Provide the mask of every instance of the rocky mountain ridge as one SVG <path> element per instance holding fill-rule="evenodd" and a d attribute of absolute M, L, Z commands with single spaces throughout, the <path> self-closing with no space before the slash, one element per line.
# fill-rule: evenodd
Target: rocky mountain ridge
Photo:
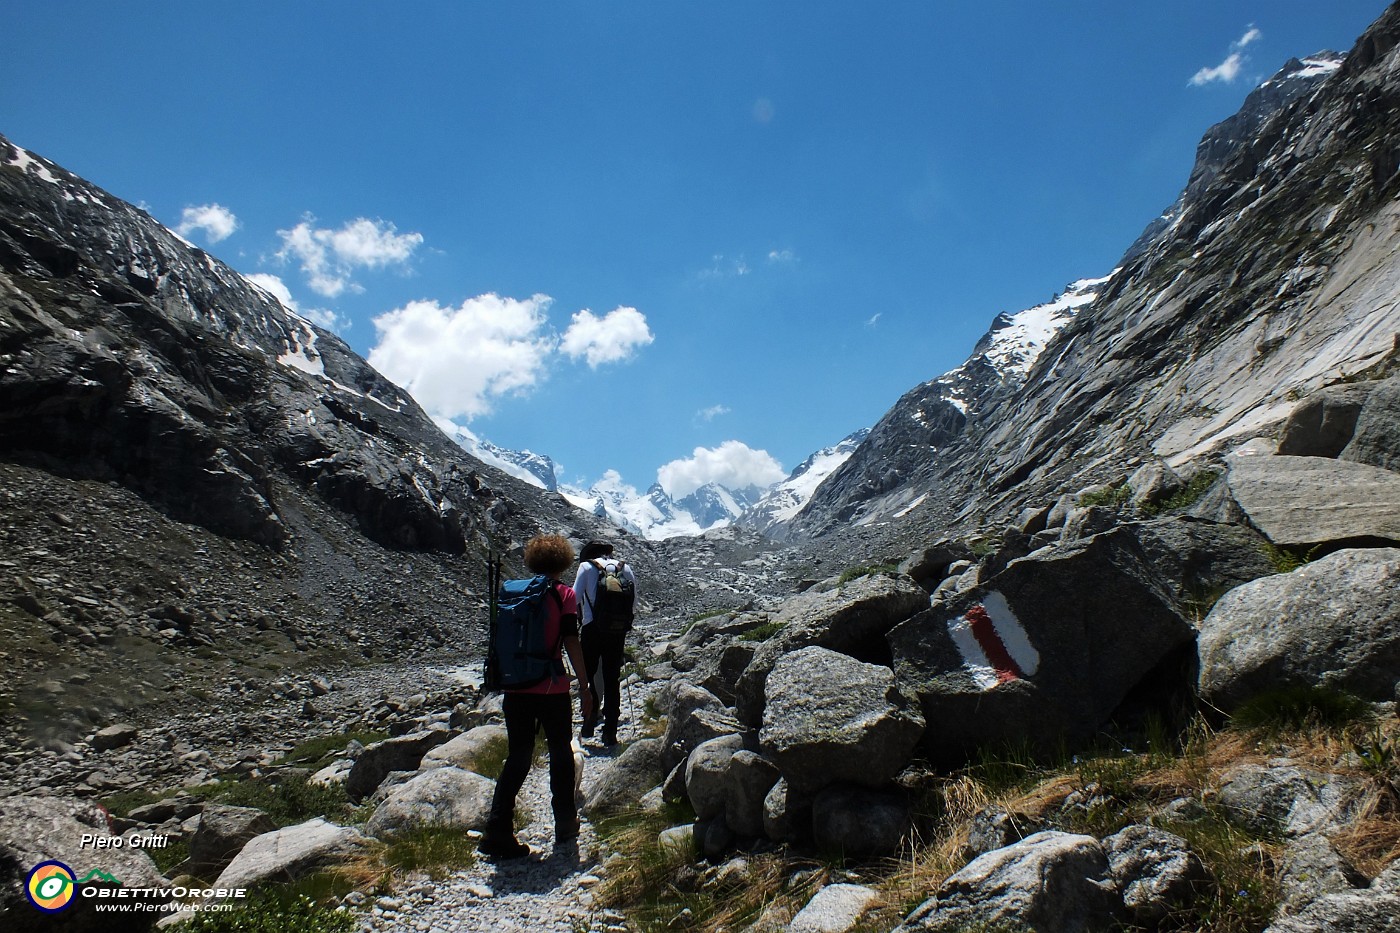
<path fill-rule="evenodd" d="M 901 436 L 912 419 L 895 414 L 919 400 L 915 389 L 792 524 L 793 535 L 810 536 L 839 531 L 852 523 L 871 527 L 869 542 L 905 540 L 913 529 L 977 528 L 1010 517 L 1035 498 L 1122 478 L 1147 458 L 1161 458 L 1183 472 L 1206 467 L 1230 445 L 1277 430 L 1295 401 L 1323 386 L 1377 369 L 1396 357 L 1400 315 L 1395 300 L 1395 157 L 1390 140 L 1400 88 L 1391 74 L 1393 11 L 1388 11 L 1338 66 L 1327 54 L 1290 64 L 1250 99 L 1251 112 L 1212 130 L 1203 143 L 1190 183 L 1166 224 L 1153 224 L 1090 303 L 1056 334 L 1024 377 L 972 419 L 946 403 L 925 414 L 919 441 L 926 455 L 905 457 L 903 471 L 887 466 L 891 450 L 911 449 Z"/>

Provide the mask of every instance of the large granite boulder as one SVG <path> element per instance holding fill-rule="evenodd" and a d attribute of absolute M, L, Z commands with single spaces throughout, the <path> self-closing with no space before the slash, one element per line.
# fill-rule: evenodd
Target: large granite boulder
<path fill-rule="evenodd" d="M 615 759 L 603 769 L 586 793 L 584 808 L 589 815 L 595 817 L 626 811 L 638 807 L 643 796 L 662 782 L 668 773 L 663 766 L 663 742 L 659 739 L 641 739 L 632 743 Z"/>
<path fill-rule="evenodd" d="M 918 701 L 928 724 L 924 747 L 934 759 L 956 761 L 978 747 L 1025 740 L 1046 745 L 1095 733 L 1138 687 L 1151 683 L 1151 696 L 1168 696 L 1172 677 L 1189 686 L 1187 666 L 1195 633 L 1179 610 L 1177 595 L 1166 587 L 1132 528 L 1120 527 L 1070 545 L 1044 549 L 1012 562 L 994 578 L 894 627 L 888 635 L 899 689 Z"/>
<path fill-rule="evenodd" d="M 878 892 L 862 885 L 837 883 L 825 886 L 812 897 L 787 926 L 788 933 L 846 933 L 857 928 L 864 916 L 879 900 Z"/>
<path fill-rule="evenodd" d="M 1123 904 L 1111 875 L 1104 849 L 1093 837 L 1048 831 L 1032 835 L 1019 843 L 984 854 L 944 881 L 933 898 L 923 903 L 896 929 L 896 933 L 958 933 L 975 929 L 1028 931 L 1032 933 L 1098 933 L 1125 919 Z"/>
<path fill-rule="evenodd" d="M 1375 387 L 1376 383 L 1357 383 L 1323 387 L 1296 404 L 1283 426 L 1277 452 L 1282 455 L 1337 458 L 1352 440 L 1363 406 Z"/>
<path fill-rule="evenodd" d="M 1144 825 L 1133 825 L 1103 840 L 1102 844 L 1108 859 L 1110 875 L 1121 891 L 1125 907 L 1138 925 L 1149 929 L 1154 928 L 1173 914 L 1204 900 L 1215 892 L 1217 885 L 1206 865 L 1192 850 L 1185 839 L 1163 830 Z"/>
<path fill-rule="evenodd" d="M 454 734 L 444 729 L 430 729 L 384 740 L 367 746 L 356 759 L 346 781 L 346 791 L 352 801 L 358 801 L 372 794 L 391 772 L 417 771 L 427 752 L 451 740 Z"/>
<path fill-rule="evenodd" d="M 764 757 L 776 764 L 792 790 L 800 794 L 812 793 L 827 785 L 841 782 L 873 787 L 885 785 L 904 768 L 924 729 L 924 720 L 894 688 L 894 676 L 890 668 L 862 662 L 827 648 L 807 647 L 781 657 L 766 679 L 766 700 L 759 740 Z"/>
<path fill-rule="evenodd" d="M 1319 546 L 1332 550 L 1350 544 L 1370 545 L 1400 542 L 1400 474 L 1367 464 L 1315 457 L 1232 455 L 1226 480 L 1231 494 L 1249 522 L 1276 545 L 1305 549 Z"/>
<path fill-rule="evenodd" d="M 685 761 L 690 754 L 703 743 L 720 736 L 739 733 L 743 729 L 732 714 L 714 694 L 682 678 L 675 678 L 664 693 L 663 708 L 666 713 L 666 728 L 663 739 L 662 765 L 668 770 Z"/>
<path fill-rule="evenodd" d="M 24 890 L 29 873 L 44 862 L 57 861 L 70 868 L 76 882 L 96 871 L 119 880 L 122 886 L 136 888 L 169 886 L 143 848 L 96 847 L 104 842 L 110 844 L 115 835 L 109 830 L 106 814 L 94 804 L 67 797 L 14 796 L 0 799 L 0 917 L 4 930 L 19 932 L 59 930 L 54 917 L 61 917 L 61 929 L 97 933 L 145 930 L 160 914 L 137 911 L 124 915 L 96 912 L 92 900 L 75 893 L 71 905 L 60 915 L 43 914 L 28 903 Z M 106 883 L 90 884 L 85 886 L 111 887 Z M 143 904 L 159 903 L 147 898 Z"/>
<path fill-rule="evenodd" d="M 812 837 L 819 848 L 853 858 L 874 858 L 894 855 L 912 825 L 912 810 L 907 796 L 898 789 L 876 789 L 842 784 L 829 786 L 817 794 L 812 803 Z"/>
<path fill-rule="evenodd" d="M 1313 833 L 1332 834 L 1349 826 L 1354 820 L 1364 796 L 1364 785 L 1357 778 L 1312 770 L 1282 757 L 1263 764 L 1248 763 L 1237 766 L 1224 774 L 1215 800 L 1228 818 L 1259 835 L 1281 834 L 1288 837 L 1300 837 Z"/>
<path fill-rule="evenodd" d="M 440 827 L 473 830 L 485 829 L 496 783 L 476 773 L 450 765 L 443 765 L 424 771 L 405 783 L 394 788 L 377 808 L 365 827 L 366 833 L 375 838 L 387 840 L 421 828 Z"/>
<path fill-rule="evenodd" d="M 1175 516 L 1126 525 L 1126 529 L 1135 537 L 1160 582 L 1175 599 L 1187 621 L 1197 622 L 1221 596 L 1243 583 L 1274 574 L 1276 570 L 1267 553 L 1267 539 L 1248 526 L 1187 516 Z"/>
<path fill-rule="evenodd" d="M 1367 933 L 1400 933 L 1400 895 L 1373 887 L 1322 896 L 1298 913 L 1275 920 L 1263 933 L 1340 933 L 1344 931 L 1363 931 Z"/>
<path fill-rule="evenodd" d="M 315 818 L 306 822 L 260 835 L 250 840 L 219 876 L 213 887 L 226 889 L 251 887 L 264 881 L 293 881 L 323 868 L 348 861 L 365 853 L 370 841 L 355 829 L 332 824 L 321 818 Z"/>
<path fill-rule="evenodd" d="M 1323 687 L 1381 701 L 1394 699 L 1397 674 L 1400 670 L 1400 548 L 1341 550 L 1289 573 L 1262 578 L 1234 589 L 1218 601 L 1202 624 L 1198 642 L 1200 695 L 1213 704 L 1228 711 L 1247 699 L 1264 691 L 1293 687 Z"/>
<path fill-rule="evenodd" d="M 216 874 L 224 869 L 247 843 L 257 836 L 277 830 L 276 825 L 263 811 L 251 808 L 209 803 L 201 812 L 198 825 L 189 845 L 190 873 L 203 877 L 212 872 Z"/>
<path fill-rule="evenodd" d="M 479 725 L 431 749 L 423 755 L 419 768 L 424 769 L 452 766 L 477 772 L 481 760 L 488 752 L 502 748 L 507 741 L 507 731 L 505 725 L 495 724 Z"/>
<path fill-rule="evenodd" d="M 1400 376 L 1395 376 L 1379 384 L 1367 397 L 1358 416 L 1351 439 L 1340 455 L 1341 459 L 1393 470 L 1400 470 Z"/>
<path fill-rule="evenodd" d="M 878 573 L 864 576 L 832 589 L 810 590 L 785 602 L 773 620 L 781 629 L 761 644 L 734 687 L 736 716 L 748 727 L 757 727 L 763 720 L 764 683 L 779 658 L 804 647 L 817 646 L 875 663 L 888 663 L 888 647 L 883 637 L 894 625 L 928 607 L 928 594 L 912 579 L 904 575 Z"/>

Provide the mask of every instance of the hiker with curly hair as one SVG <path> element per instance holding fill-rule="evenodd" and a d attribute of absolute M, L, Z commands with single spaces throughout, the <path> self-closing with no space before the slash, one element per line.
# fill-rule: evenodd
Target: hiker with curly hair
<path fill-rule="evenodd" d="M 529 856 L 530 848 L 514 837 L 515 801 L 532 765 L 537 727 L 543 731 L 547 742 L 556 844 L 569 844 L 576 839 L 579 829 L 575 790 L 575 770 L 572 746 L 572 720 L 571 681 L 585 671 L 578 631 L 578 603 L 574 590 L 558 579 L 573 563 L 574 551 L 567 539 L 558 535 L 537 535 L 526 544 L 523 556 L 527 568 L 535 574 L 546 576 L 560 599 L 549 599 L 545 633 L 545 644 L 555 645 L 553 672 L 540 683 L 524 688 L 506 688 L 502 704 L 508 737 L 508 755 L 496 786 L 487 826 L 477 851 L 496 860 Z M 583 718 L 594 716 L 593 699 L 588 690 L 580 691 Z M 564 673 L 561 655 L 566 653 L 575 676 Z"/>

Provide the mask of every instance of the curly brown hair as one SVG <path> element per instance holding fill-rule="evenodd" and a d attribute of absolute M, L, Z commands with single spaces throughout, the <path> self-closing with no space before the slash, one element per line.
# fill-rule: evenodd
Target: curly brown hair
<path fill-rule="evenodd" d="M 572 565 L 574 558 L 574 549 L 565 537 L 555 534 L 536 535 L 525 545 L 524 560 L 527 568 L 536 573 L 556 577 Z"/>

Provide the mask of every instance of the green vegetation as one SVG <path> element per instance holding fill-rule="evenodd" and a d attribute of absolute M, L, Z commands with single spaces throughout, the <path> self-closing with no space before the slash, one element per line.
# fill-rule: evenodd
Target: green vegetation
<path fill-rule="evenodd" d="M 769 621 L 739 635 L 739 640 L 746 641 L 763 641 L 769 638 L 786 627 L 786 623 L 775 621 Z"/>
<path fill-rule="evenodd" d="M 321 736 L 302 742 L 277 761 L 275 765 L 296 764 L 318 769 L 335 760 L 351 741 L 359 741 L 363 746 L 389 738 L 388 733 L 376 731 L 355 731 L 342 734 Z"/>
<path fill-rule="evenodd" d="M 1261 693 L 1242 704 L 1231 716 L 1232 724 L 1243 729 L 1256 731 L 1268 736 L 1276 736 L 1311 728 L 1334 728 L 1347 726 L 1370 717 L 1371 709 L 1366 702 L 1345 692 L 1305 686 L 1279 688 Z"/>
<path fill-rule="evenodd" d="M 279 827 L 294 825 L 316 817 L 345 821 L 351 817 L 351 807 L 343 785 L 324 786 L 310 783 L 307 775 L 298 773 L 269 779 L 220 782 L 189 788 L 186 792 L 216 802 L 262 810 Z"/>
<path fill-rule="evenodd" d="M 1117 485 L 1093 492 L 1085 493 L 1078 498 L 1077 504 L 1082 507 L 1099 506 L 1117 508 L 1127 503 L 1131 497 L 1131 490 L 1126 481 Z"/>
<path fill-rule="evenodd" d="M 1275 568 L 1277 573 L 1290 573 L 1315 559 L 1319 551 L 1320 545 L 1307 551 L 1294 547 L 1285 546 L 1281 547 L 1266 541 L 1262 547 L 1265 554 Z"/>
<path fill-rule="evenodd" d="M 898 564 L 884 563 L 873 565 L 866 565 L 849 568 L 842 572 L 837 579 L 837 587 L 841 586 L 858 578 L 879 573 L 892 573 L 898 571 Z"/>
<path fill-rule="evenodd" d="M 1192 476 L 1180 490 L 1158 503 L 1144 505 L 1141 510 L 1144 514 L 1151 516 L 1173 511 L 1186 509 L 1197 503 L 1216 483 L 1220 474 L 1212 470 L 1202 470 Z"/>
<path fill-rule="evenodd" d="M 321 905 L 306 895 L 293 895 L 282 889 L 268 888 L 255 893 L 246 905 L 224 912 L 200 912 L 180 927 L 189 933 L 282 933 L 291 929 L 301 933 L 351 933 L 359 927 L 354 914 Z"/>
<path fill-rule="evenodd" d="M 475 862 L 476 844 L 463 830 L 444 827 L 425 827 L 393 840 L 382 857 L 389 868 L 404 872 L 425 872 L 436 881 L 458 869 L 471 866 Z"/>

